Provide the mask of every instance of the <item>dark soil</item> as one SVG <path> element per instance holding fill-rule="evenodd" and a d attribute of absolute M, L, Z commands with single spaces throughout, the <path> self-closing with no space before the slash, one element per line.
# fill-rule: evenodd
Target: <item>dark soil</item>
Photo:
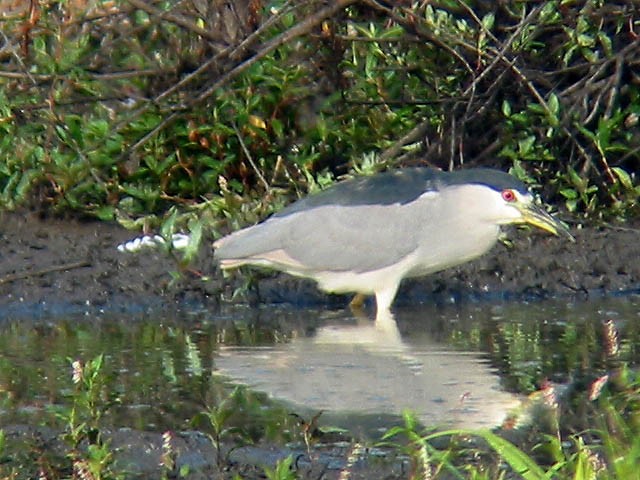
<path fill-rule="evenodd" d="M 43 219 L 33 214 L 6 213 L 2 215 L 0 262 L 0 318 L 35 317 L 73 311 L 122 310 L 130 312 L 156 308 L 202 306 L 215 311 L 222 298 L 230 298 L 235 289 L 246 284 L 246 275 L 235 274 L 225 280 L 211 260 L 210 241 L 205 241 L 198 261 L 182 270 L 177 261 L 161 250 L 145 250 L 136 254 L 124 254 L 117 251 L 117 245 L 138 235 L 115 224 L 71 219 Z M 576 243 L 540 232 L 510 231 L 511 247 L 499 244 L 487 255 L 465 265 L 421 279 L 405 281 L 395 305 L 473 300 L 480 298 L 497 299 L 527 299 L 557 296 L 586 297 L 640 290 L 640 220 L 620 226 L 572 228 Z M 324 306 L 340 309 L 348 303 L 348 297 L 327 295 L 317 290 L 314 283 L 279 274 L 252 271 L 248 291 L 237 300 L 252 303 L 289 303 L 295 306 Z M 180 272 L 178 279 L 170 272 Z"/>

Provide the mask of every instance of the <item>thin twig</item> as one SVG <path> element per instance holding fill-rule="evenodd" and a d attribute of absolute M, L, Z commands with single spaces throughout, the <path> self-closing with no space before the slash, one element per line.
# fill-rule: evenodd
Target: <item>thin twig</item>
<path fill-rule="evenodd" d="M 21 56 L 17 52 L 17 47 L 10 42 L 4 31 L 0 29 L 0 35 L 2 35 L 5 45 L 10 52 L 11 56 L 13 56 L 16 60 L 25 73 L 26 78 L 30 79 L 32 84 L 36 85 L 37 83 L 34 78 L 30 73 L 28 67 L 24 63 Z"/>
<path fill-rule="evenodd" d="M 163 74 L 174 72 L 176 69 L 147 69 L 143 70 L 136 70 L 116 72 L 94 73 L 86 73 L 86 78 L 93 80 L 100 80 L 104 81 L 111 80 L 116 80 L 149 76 L 157 76 Z M 32 74 L 28 72 L 24 72 L 0 71 L 0 77 L 15 79 L 23 79 L 27 78 L 36 83 L 35 80 L 39 82 L 44 82 L 56 80 L 64 80 L 68 78 L 67 76 L 58 74 L 53 75 L 47 74 Z"/>
<path fill-rule="evenodd" d="M 270 191 L 270 186 L 263 175 L 261 171 L 259 170 L 246 146 L 241 134 L 235 122 L 232 122 L 232 126 L 240 144 L 244 152 L 246 157 L 259 179 L 264 185 L 267 193 Z"/>
<path fill-rule="evenodd" d="M 427 119 L 417 125 L 409 132 L 398 140 L 390 147 L 381 153 L 379 158 L 381 162 L 387 162 L 400 154 L 404 146 L 415 142 L 421 140 L 428 131 L 431 125 L 431 120 Z"/>
<path fill-rule="evenodd" d="M 614 104 L 619 92 L 622 77 L 623 63 L 623 57 L 619 55 L 616 55 L 616 63 L 615 72 L 612 78 L 612 85 L 610 89 L 609 97 L 605 111 L 604 116 L 605 119 L 610 119 L 613 114 Z"/>
<path fill-rule="evenodd" d="M 351 35 L 345 35 L 337 34 L 333 36 L 337 39 L 348 42 L 369 43 L 423 43 L 423 39 L 421 39 L 415 35 L 411 35 L 399 37 L 367 37 Z M 322 37 L 319 34 L 318 37 Z"/>
<path fill-rule="evenodd" d="M 358 0 L 337 0 L 332 4 L 324 8 L 271 40 L 266 42 L 262 48 L 253 56 L 238 65 L 224 75 L 200 94 L 193 103 L 198 104 L 209 97 L 224 84 L 246 70 L 273 51 L 281 46 L 290 42 L 296 38 L 307 34 L 316 26 L 339 11 L 356 2 Z"/>
<path fill-rule="evenodd" d="M 144 11 L 150 15 L 170 22 L 196 34 L 208 40 L 215 42 L 219 42 L 220 38 L 218 33 L 213 33 L 180 16 L 163 11 L 152 6 L 141 0 L 126 0 L 132 5 L 138 9 Z"/>
<path fill-rule="evenodd" d="M 414 18 L 410 21 L 395 13 L 393 9 L 386 6 L 375 0 L 363 0 L 366 4 L 384 13 L 392 20 L 402 26 L 407 31 L 412 31 L 418 37 L 425 39 L 447 52 L 456 59 L 471 73 L 473 73 L 473 69 L 462 55 L 452 47 L 435 35 L 422 29 L 415 28 L 419 23 L 418 19 Z M 453 43 L 465 47 L 463 48 L 474 50 L 474 47 L 464 43 L 458 38 L 454 38 L 441 32 L 442 36 Z M 413 12 L 408 9 L 404 9 L 405 13 L 414 17 Z"/>
<path fill-rule="evenodd" d="M 6 275 L 0 279 L 0 285 L 13 282 L 18 280 L 42 276 L 51 273 L 87 267 L 93 265 L 88 261 L 80 261 L 51 267 L 31 272 L 24 272 Z"/>
<path fill-rule="evenodd" d="M 513 33 L 500 49 L 492 49 L 496 54 L 491 62 L 474 80 L 472 84 L 464 93 L 466 95 L 470 92 L 471 88 L 478 84 L 490 71 L 494 69 L 498 62 L 502 61 L 506 64 L 508 69 L 512 69 L 515 65 L 516 60 L 515 58 L 511 60 L 506 58 L 506 53 L 516 39 L 521 33 L 524 28 L 532 22 L 534 16 L 538 14 L 542 6 L 540 6 L 531 10 L 531 11 L 518 25 L 516 29 Z M 481 21 L 470 8 L 469 8 L 478 24 L 494 41 L 499 42 L 491 32 L 485 28 Z M 459 2 L 463 5 L 465 3 Z"/>

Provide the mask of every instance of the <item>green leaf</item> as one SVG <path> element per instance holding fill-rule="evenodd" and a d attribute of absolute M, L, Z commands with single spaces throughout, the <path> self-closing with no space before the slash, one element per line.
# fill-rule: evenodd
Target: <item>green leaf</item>
<path fill-rule="evenodd" d="M 527 105 L 527 109 L 534 113 L 541 114 L 546 114 L 546 112 L 543 106 L 537 103 L 531 103 Z"/>
<path fill-rule="evenodd" d="M 398 25 L 396 25 L 389 28 L 383 32 L 380 36 L 380 38 L 400 38 L 405 34 L 405 30 L 402 26 Z"/>
<path fill-rule="evenodd" d="M 487 13 L 482 19 L 482 25 L 486 30 L 490 30 L 493 28 L 495 21 L 495 14 L 493 13 Z"/>
<path fill-rule="evenodd" d="M 611 134 L 612 128 L 616 127 L 615 122 L 601 118 L 598 123 L 598 127 L 596 133 L 596 137 L 599 147 L 603 150 L 607 148 L 610 141 Z"/>
<path fill-rule="evenodd" d="M 519 155 L 509 146 L 504 146 L 500 151 L 498 155 L 502 157 L 505 157 L 514 160 L 514 161 L 518 159 Z"/>
<path fill-rule="evenodd" d="M 611 169 L 625 189 L 632 190 L 634 189 L 633 182 L 630 175 L 626 171 L 620 167 L 612 167 Z"/>
<path fill-rule="evenodd" d="M 568 168 L 568 173 L 571 183 L 579 189 L 584 191 L 585 185 L 585 180 L 572 168 Z"/>
<path fill-rule="evenodd" d="M 515 472 L 526 480 L 546 480 L 547 478 L 541 467 L 529 456 L 510 442 L 488 431 L 479 431 L 475 433 L 484 438 L 494 451 L 500 455 L 511 467 Z"/>
<path fill-rule="evenodd" d="M 277 119 L 278 118 L 274 118 L 270 120 L 270 125 L 274 133 L 277 138 L 284 138 L 284 126 L 281 120 Z"/>
<path fill-rule="evenodd" d="M 511 116 L 511 106 L 509 102 L 505 100 L 502 103 L 502 112 L 504 116 L 508 118 L 509 117 Z"/>
<path fill-rule="evenodd" d="M 530 153 L 534 145 L 536 138 L 534 135 L 531 135 L 526 138 L 519 141 L 518 142 L 518 149 L 521 155 L 525 156 L 529 153 Z"/>
<path fill-rule="evenodd" d="M 589 48 L 583 48 L 582 47 L 581 52 L 584 58 L 591 63 L 596 63 L 599 59 L 598 54 L 593 50 Z"/>
<path fill-rule="evenodd" d="M 596 134 L 590 130 L 589 130 L 582 125 L 574 122 L 574 126 L 584 135 L 591 140 L 595 142 L 596 140 Z"/>
<path fill-rule="evenodd" d="M 563 56 L 563 63 L 566 67 L 567 66 L 575 53 L 578 47 L 576 45 L 572 45 L 566 52 Z"/>
<path fill-rule="evenodd" d="M 570 200 L 577 199 L 579 195 L 578 194 L 575 189 L 564 188 L 566 189 L 562 189 L 558 192 L 565 198 Z"/>
<path fill-rule="evenodd" d="M 184 253 L 184 258 L 188 263 L 197 256 L 201 241 L 202 235 L 202 221 L 197 221 L 190 225 L 189 226 L 190 232 L 188 245 Z"/>
<path fill-rule="evenodd" d="M 106 221 L 110 221 L 114 220 L 115 214 L 115 210 L 113 206 L 102 206 L 94 211 L 93 213 L 101 220 Z"/>
<path fill-rule="evenodd" d="M 560 106 L 559 101 L 557 95 L 554 94 L 556 93 L 551 93 L 548 100 L 547 104 L 551 113 L 555 116 L 557 117 L 559 113 L 560 109 Z"/>
<path fill-rule="evenodd" d="M 406 431 L 405 427 L 397 426 L 396 426 L 387 430 L 381 438 L 381 440 L 387 440 L 403 433 Z"/>
<path fill-rule="evenodd" d="M 540 12 L 540 18 L 542 22 L 554 22 L 561 18 L 561 14 L 558 10 L 556 2 L 545 2 L 545 3 Z"/>
<path fill-rule="evenodd" d="M 573 478 L 576 480 L 589 479 L 596 479 L 597 473 L 593 466 L 592 457 L 591 459 L 592 453 L 584 443 L 583 439 L 580 436 L 577 440 L 577 445 L 578 449 L 576 461 L 575 474 Z"/>
<path fill-rule="evenodd" d="M 565 203 L 567 210 L 572 213 L 576 211 L 577 210 L 578 200 L 576 199 L 572 200 L 567 200 Z"/>
<path fill-rule="evenodd" d="M 291 467 L 293 463 L 293 457 L 294 456 L 290 455 L 285 458 L 281 459 L 277 461 L 275 469 L 267 468 L 265 470 L 265 474 L 268 480 L 292 480 L 297 478 Z"/>
<path fill-rule="evenodd" d="M 513 175 L 520 180 L 528 184 L 533 184 L 536 180 L 522 167 L 522 162 L 518 160 L 514 160 L 513 165 L 508 172 Z"/>
<path fill-rule="evenodd" d="M 611 38 L 605 33 L 601 31 L 597 33 L 597 37 L 599 41 L 602 46 L 605 53 L 608 57 L 612 56 L 613 52 L 612 43 Z"/>
<path fill-rule="evenodd" d="M 591 35 L 583 34 L 579 34 L 577 37 L 577 42 L 580 47 L 591 47 L 595 44 L 595 40 L 594 39 Z"/>
<path fill-rule="evenodd" d="M 68 139 L 67 131 L 66 130 L 63 126 L 59 125 L 57 125 L 56 124 L 55 129 L 58 135 L 61 140 L 66 142 Z"/>
<path fill-rule="evenodd" d="M 12 181 L 15 178 L 19 178 L 15 188 L 15 192 L 16 198 L 21 201 L 27 198 L 29 192 L 33 184 L 40 175 L 36 170 L 26 170 L 24 174 L 18 177 L 12 177 Z"/>
<path fill-rule="evenodd" d="M 87 126 L 87 132 L 99 139 L 106 136 L 109 133 L 110 127 L 109 123 L 105 120 L 101 119 L 97 119 L 90 122 Z"/>
<path fill-rule="evenodd" d="M 172 236 L 175 231 L 175 227 L 177 218 L 177 209 L 172 208 L 170 214 L 163 223 L 160 230 L 161 235 L 164 239 L 171 240 Z"/>

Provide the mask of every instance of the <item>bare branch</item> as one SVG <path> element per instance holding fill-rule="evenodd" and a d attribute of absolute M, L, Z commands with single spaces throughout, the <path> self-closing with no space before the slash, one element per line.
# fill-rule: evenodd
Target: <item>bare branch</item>
<path fill-rule="evenodd" d="M 202 92 L 193 100 L 186 103 L 180 110 L 185 110 L 194 105 L 200 104 L 211 96 L 224 85 L 236 77 L 280 46 L 290 42 L 296 38 L 307 34 L 325 19 L 330 17 L 339 11 L 356 2 L 358 0 L 337 0 L 288 30 L 282 33 L 264 44 L 261 49 L 251 57 L 236 65 L 227 72 L 223 74 L 211 85 Z M 181 111 L 177 111 L 164 118 L 162 122 L 134 144 L 129 149 L 125 154 L 129 154 L 139 148 L 158 133 L 162 129 L 174 121 L 181 115 Z"/>

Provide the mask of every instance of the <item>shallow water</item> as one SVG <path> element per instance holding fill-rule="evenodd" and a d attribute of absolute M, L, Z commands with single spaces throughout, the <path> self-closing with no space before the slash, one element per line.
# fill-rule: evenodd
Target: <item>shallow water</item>
<path fill-rule="evenodd" d="M 395 311 L 395 317 L 376 322 L 345 311 L 298 310 L 264 307 L 259 309 L 235 308 L 220 314 L 200 312 L 170 316 L 154 314 L 114 318 L 109 316 L 65 318 L 0 323 L 0 426 L 15 423 L 52 423 L 51 408 L 69 403 L 73 389 L 70 364 L 72 360 L 86 361 L 101 353 L 105 353 L 103 402 L 113 404 L 103 422 L 142 430 L 189 429 L 196 414 L 220 402 L 236 384 L 248 385 L 255 401 L 308 417 L 322 409 L 322 423 L 372 435 L 396 423 L 403 409 L 413 410 L 425 425 L 474 427 L 499 425 L 511 409 L 546 379 L 561 383 L 597 376 L 606 370 L 602 322 L 612 319 L 619 331 L 621 358 L 636 365 L 640 359 L 640 296 L 629 296 L 574 303 L 554 302 L 446 305 L 430 305 Z"/>

